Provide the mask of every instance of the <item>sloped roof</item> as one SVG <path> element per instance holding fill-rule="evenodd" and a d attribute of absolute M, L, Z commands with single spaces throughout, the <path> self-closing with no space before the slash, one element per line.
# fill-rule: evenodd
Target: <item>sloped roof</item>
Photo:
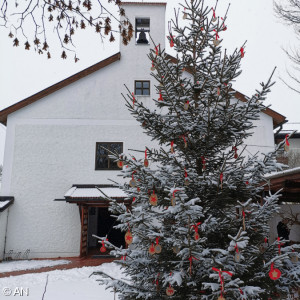
<path fill-rule="evenodd" d="M 115 54 L 77 73 L 51 86 L 39 92 L 4 109 L 0 113 L 0 123 L 6 125 L 8 115 L 20 109 L 41 99 L 67 86 L 70 84 L 75 82 L 105 67 L 119 60 L 120 60 L 121 56 L 120 52 Z"/>
<path fill-rule="evenodd" d="M 4 109 L 0 113 L 0 123 L 6 126 L 8 115 L 18 110 L 39 100 L 57 91 L 80 79 L 85 77 L 103 68 L 121 59 L 121 53 L 119 52 L 99 62 L 59 82 L 39 92 Z M 267 107 L 263 112 L 273 118 L 273 127 L 275 128 L 286 122 L 286 117 Z M 247 102 L 246 96 L 241 93 L 236 91 L 235 96 L 239 101 Z M 167 54 L 167 58 L 176 64 L 177 59 L 172 56 Z M 130 2 L 122 2 L 124 3 L 133 4 Z M 146 2 L 142 2 L 145 4 Z M 189 72 L 189 70 L 186 71 Z"/>

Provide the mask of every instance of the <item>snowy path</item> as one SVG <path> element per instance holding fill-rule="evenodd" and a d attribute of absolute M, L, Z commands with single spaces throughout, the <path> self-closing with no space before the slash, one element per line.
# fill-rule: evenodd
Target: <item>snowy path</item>
<path fill-rule="evenodd" d="M 45 300 L 114 300 L 114 295 L 110 290 L 105 290 L 105 286 L 100 286 L 96 280 L 97 276 L 89 277 L 94 271 L 104 271 L 112 276 L 121 278 L 120 269 L 115 263 L 107 263 L 100 266 L 94 267 L 86 267 L 67 270 L 57 270 L 45 273 L 29 274 L 4 278 L 0 278 L 0 300 L 6 300 L 13 299 L 16 297 L 20 298 L 20 294 L 16 294 L 23 288 L 25 290 L 24 295 L 22 298 L 28 300 L 41 300 L 44 291 L 47 275 L 49 273 L 47 290 L 44 299 Z M 9 296 L 5 296 L 4 294 L 7 290 L 13 293 Z M 26 296 L 26 291 L 29 290 L 29 296 Z M 15 296 L 12 295 L 15 291 Z"/>

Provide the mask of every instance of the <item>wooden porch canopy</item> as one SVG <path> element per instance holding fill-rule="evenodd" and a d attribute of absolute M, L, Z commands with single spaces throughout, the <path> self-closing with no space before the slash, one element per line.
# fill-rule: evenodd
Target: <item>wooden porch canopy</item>
<path fill-rule="evenodd" d="M 287 202 L 300 203 L 300 167 L 290 169 L 272 174 L 271 174 L 265 177 L 270 181 L 270 188 L 272 192 L 276 192 L 280 189 L 282 189 L 280 200 L 280 202 Z M 266 192 L 269 188 L 267 185 L 265 189 Z"/>
<path fill-rule="evenodd" d="M 2 212 L 6 209 L 11 205 L 12 205 L 14 201 L 14 197 L 10 196 L 0 196 L 0 212 Z"/>
<path fill-rule="evenodd" d="M 64 196 L 64 199 L 55 199 L 55 201 L 64 201 L 68 203 L 75 203 L 79 205 L 90 206 L 106 207 L 109 205 L 109 201 L 107 198 L 115 199 L 117 202 L 121 202 L 127 204 L 131 203 L 131 199 L 126 199 L 127 197 L 126 193 L 117 186 L 112 185 L 94 184 L 84 185 L 78 184 L 74 184 L 66 193 Z"/>

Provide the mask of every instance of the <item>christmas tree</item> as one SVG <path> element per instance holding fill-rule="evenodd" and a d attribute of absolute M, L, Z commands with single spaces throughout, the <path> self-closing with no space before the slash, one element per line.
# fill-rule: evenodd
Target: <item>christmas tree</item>
<path fill-rule="evenodd" d="M 203 0 L 186 1 L 180 14 L 176 14 L 168 40 L 177 53 L 176 61 L 171 59 L 158 44 L 149 54 L 152 75 L 157 83 L 156 111 L 145 106 L 129 91 L 127 105 L 132 114 L 143 127 L 145 132 L 160 144 L 159 150 L 146 147 L 145 158 L 139 159 L 124 153 L 115 157 L 127 182 L 121 187 L 133 202 L 128 206 L 111 199 L 111 210 L 121 224 L 115 226 L 125 232 L 126 249 L 115 247 L 103 238 L 102 244 L 113 249 L 111 253 L 123 259 L 118 260 L 129 280 L 117 280 L 102 273 L 102 281 L 119 293 L 119 299 L 276 299 L 286 299 L 292 289 L 300 287 L 300 268 L 297 262 L 298 257 L 292 246 L 283 247 L 280 240 L 268 244 L 269 227 L 268 223 L 273 213 L 277 212 L 279 193 L 262 197 L 263 186 L 266 181 L 265 174 L 278 170 L 282 166 L 276 163 L 276 151 L 268 154 L 245 157 L 245 139 L 251 135 L 254 121 L 265 108 L 263 102 L 272 85 L 271 79 L 244 102 L 236 100 L 232 84 L 240 73 L 240 64 L 244 54 L 244 45 L 230 54 L 222 50 L 222 33 L 226 28 L 226 16 L 220 18 L 216 16 L 216 8 L 205 7 Z M 183 17 L 188 24 L 180 28 L 178 17 Z M 283 142 L 277 147 L 283 147 Z"/>

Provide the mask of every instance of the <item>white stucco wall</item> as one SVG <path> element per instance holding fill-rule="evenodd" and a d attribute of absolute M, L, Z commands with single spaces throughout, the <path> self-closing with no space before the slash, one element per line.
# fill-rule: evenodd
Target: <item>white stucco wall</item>
<path fill-rule="evenodd" d="M 121 60 L 110 65 L 14 113 L 9 115 L 4 162 L 2 195 L 10 195 L 15 197 L 15 202 L 9 210 L 6 251 L 13 250 L 18 253 L 30 248 L 30 257 L 39 257 L 78 256 L 80 241 L 80 221 L 79 210 L 76 205 L 52 201 L 57 198 L 61 199 L 72 184 L 98 184 L 111 183 L 107 178 L 122 180 L 116 176 L 119 172 L 113 171 L 95 171 L 95 142 L 124 142 L 124 153 L 130 148 L 144 150 L 146 146 L 156 146 L 149 137 L 143 134 L 140 126 L 128 112 L 121 94 L 126 94 L 125 83 L 133 92 L 135 80 L 151 80 L 151 97 L 143 97 L 142 100 L 146 105 L 153 106 L 152 98 L 158 97 L 155 93 L 154 82 L 150 74 L 151 63 L 146 56 L 153 45 L 135 45 L 134 39 L 127 47 L 121 46 Z M 131 6 L 126 7 L 126 13 L 132 21 L 136 17 L 150 17 L 151 35 L 155 42 L 164 48 L 165 34 L 164 6 Z M 266 152 L 273 148 L 273 135 L 272 118 L 262 113 L 261 120 L 255 122 L 254 136 L 247 140 L 248 150 L 252 155 L 259 150 Z M 3 234 L 0 230 L 0 260 L 4 243 Z M 0 229 L 4 222 L 6 212 L 0 215 Z"/>

